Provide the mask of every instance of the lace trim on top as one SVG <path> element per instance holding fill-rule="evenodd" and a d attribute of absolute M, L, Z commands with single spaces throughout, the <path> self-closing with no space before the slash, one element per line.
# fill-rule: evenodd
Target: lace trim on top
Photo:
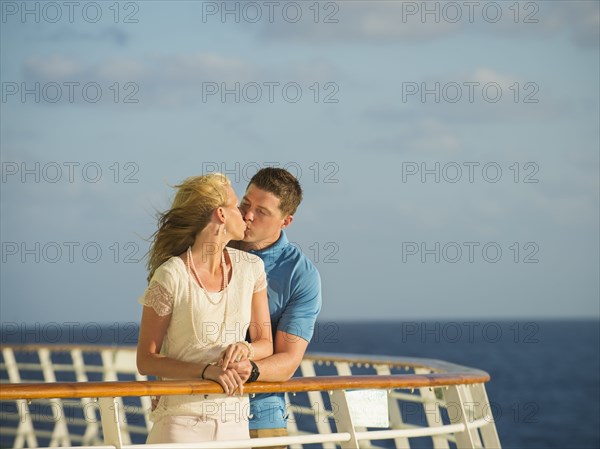
<path fill-rule="evenodd" d="M 174 301 L 172 296 L 162 285 L 157 282 L 152 282 L 148 288 L 147 288 L 142 301 L 142 304 L 146 306 L 152 307 L 159 316 L 165 316 L 171 314 L 173 310 L 173 305 Z"/>

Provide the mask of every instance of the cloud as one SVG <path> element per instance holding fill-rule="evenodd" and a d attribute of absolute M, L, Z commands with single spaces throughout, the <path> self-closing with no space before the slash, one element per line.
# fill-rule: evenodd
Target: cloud
<path fill-rule="evenodd" d="M 550 4 L 549 19 L 560 29 L 566 30 L 569 34 L 572 40 L 578 45 L 585 48 L 598 48 L 600 44 L 600 3 L 596 1 L 572 1 L 568 2 L 545 2 Z"/>
<path fill-rule="evenodd" d="M 70 28 L 64 27 L 44 38 L 44 40 L 48 40 L 54 42 L 74 41 L 78 42 L 83 41 L 110 41 L 119 46 L 124 46 L 128 44 L 131 38 L 130 34 L 115 26 L 111 27 L 105 28 L 95 32 L 88 32 L 78 31 Z"/>
<path fill-rule="evenodd" d="M 334 42 L 368 42 L 429 40 L 447 35 L 459 27 L 449 22 L 437 23 L 433 21 L 424 23 L 419 20 L 409 20 L 406 11 L 406 4 L 415 2 L 372 2 L 329 2 L 337 8 L 322 11 L 315 23 L 314 8 L 310 11 L 304 11 L 304 19 L 296 23 L 289 23 L 280 17 L 272 23 L 264 22 L 258 34 L 263 39 L 270 40 L 274 38 L 291 41 L 305 41 L 313 43 Z M 327 5 L 320 8 L 327 9 Z"/>
<path fill-rule="evenodd" d="M 266 20 L 259 24 L 248 24 L 248 28 L 259 25 L 258 37 L 267 40 L 275 39 L 320 44 L 324 43 L 389 42 L 425 42 L 460 35 L 494 35 L 509 39 L 528 37 L 536 39 L 545 39 L 559 32 L 565 32 L 576 45 L 586 48 L 597 48 L 599 44 L 599 3 L 591 1 L 520 2 L 518 8 L 508 2 L 487 2 L 399 1 L 390 2 L 371 1 L 367 2 L 330 2 L 338 7 L 336 11 L 328 11 L 330 16 L 336 19 L 335 24 L 324 21 L 324 10 L 315 24 L 314 9 L 304 11 L 304 19 L 295 23 L 288 23 L 280 17 L 271 23 Z"/>
<path fill-rule="evenodd" d="M 553 98 L 551 92 L 543 91 L 537 83 L 529 82 L 514 74 L 500 72 L 488 67 L 478 67 L 470 72 L 451 74 L 435 78 L 430 76 L 417 80 L 399 83 L 398 90 L 395 94 L 396 104 L 378 104 L 364 110 L 363 115 L 367 119 L 384 124 L 406 122 L 417 120 L 434 119 L 440 122 L 456 124 L 469 123 L 515 123 L 526 119 L 540 121 L 554 119 L 572 114 L 574 107 L 572 103 Z"/>
<path fill-rule="evenodd" d="M 129 58 L 123 57 L 114 57 L 99 65 L 95 70 L 101 79 L 112 80 L 136 80 L 143 76 L 147 70 L 143 62 Z"/>
<path fill-rule="evenodd" d="M 204 81 L 220 81 L 220 82 L 249 80 L 253 78 L 256 70 L 252 65 L 238 58 L 211 53 L 194 53 L 190 54 L 179 54 L 149 58 L 146 74 L 157 80 L 169 83 L 183 83 L 187 85 L 198 85 Z"/>
<path fill-rule="evenodd" d="M 179 105 L 197 102 L 201 94 L 203 82 L 228 83 L 228 86 L 237 82 L 242 83 L 257 79 L 257 68 L 252 64 L 238 58 L 225 56 L 213 53 L 191 53 L 193 54 L 151 55 L 144 58 L 132 58 L 120 56 L 107 58 L 91 65 L 85 63 L 80 59 L 62 55 L 36 56 L 29 57 L 23 64 L 23 71 L 28 82 L 55 83 L 75 82 L 86 83 L 92 81 L 100 84 L 103 89 L 108 89 L 116 82 L 131 82 L 137 85 L 135 97 L 140 99 L 143 95 L 145 105 L 154 102 L 163 105 Z M 132 93 L 129 87 L 125 93 Z M 66 94 L 63 99 L 67 101 Z"/>
<path fill-rule="evenodd" d="M 483 84 L 492 83 L 497 83 L 503 86 L 508 87 L 516 82 L 520 81 L 517 77 L 510 75 L 506 74 L 502 74 L 492 69 L 483 67 L 477 67 L 471 76 L 471 79 L 476 82 Z"/>
<path fill-rule="evenodd" d="M 218 91 L 210 98 L 217 102 L 225 88 L 230 91 L 247 92 L 253 96 L 259 87 L 263 99 L 269 95 L 280 95 L 282 86 L 289 82 L 298 83 L 304 92 L 309 92 L 314 83 L 319 83 L 322 95 L 334 95 L 339 87 L 336 83 L 328 84 L 334 79 L 338 81 L 343 79 L 343 74 L 337 66 L 322 58 L 312 58 L 306 61 L 298 61 L 288 65 L 260 65 L 251 60 L 212 52 L 196 52 L 172 54 L 153 54 L 142 57 L 114 56 L 90 64 L 79 58 L 57 54 L 46 56 L 32 56 L 25 60 L 22 67 L 27 82 L 34 83 L 97 82 L 107 91 L 115 82 L 122 83 L 131 82 L 137 85 L 134 97 L 139 99 L 144 98 L 144 104 L 157 104 L 163 106 L 175 107 L 198 104 L 202 99 L 203 90 L 209 83 Z M 123 88 L 123 94 L 131 94 L 132 87 Z M 63 95 L 66 102 L 67 95 Z"/>
<path fill-rule="evenodd" d="M 375 150 L 398 153 L 403 155 L 416 154 L 423 156 L 447 157 L 454 156 L 461 152 L 462 148 L 462 143 L 460 138 L 451 128 L 436 120 L 425 118 L 405 123 L 406 126 L 398 127 L 394 127 L 394 134 L 390 136 L 381 136 L 356 144 L 360 150 L 371 151 Z"/>
<path fill-rule="evenodd" d="M 71 58 L 61 55 L 53 55 L 46 57 L 41 57 L 33 56 L 24 61 L 23 71 L 29 79 L 51 80 L 66 80 L 80 75 L 83 70 L 81 63 Z"/>
<path fill-rule="evenodd" d="M 209 77 L 221 80 L 234 79 L 238 80 L 251 77 L 253 72 L 250 65 L 238 58 L 231 58 L 211 53 L 195 53 L 191 54 L 179 54 L 164 56 L 151 56 L 141 59 L 122 57 L 107 58 L 96 64 L 87 66 L 80 60 L 62 55 L 40 56 L 33 56 L 27 59 L 24 64 L 24 70 L 30 78 L 51 79 L 59 81 L 74 77 L 86 77 L 92 79 L 128 79 L 133 76 L 170 82 L 197 83 Z"/>
<path fill-rule="evenodd" d="M 536 208 L 542 211 L 551 221 L 564 227 L 583 226 L 588 225 L 597 226 L 598 222 L 598 200 L 597 195 L 580 193 L 567 194 L 561 193 L 555 195 L 550 192 L 542 191 L 535 196 L 534 204 Z"/>

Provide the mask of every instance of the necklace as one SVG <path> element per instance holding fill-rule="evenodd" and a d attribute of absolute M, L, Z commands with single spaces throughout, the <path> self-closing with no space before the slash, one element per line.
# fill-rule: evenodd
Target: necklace
<path fill-rule="evenodd" d="M 188 278 L 188 295 L 189 309 L 193 333 L 197 341 L 203 346 L 205 346 L 210 343 L 223 343 L 223 332 L 226 326 L 226 320 L 228 308 L 228 283 L 225 279 L 225 267 L 226 269 L 224 254 L 222 256 L 222 264 L 223 280 L 222 284 L 223 288 L 221 298 L 218 302 L 213 302 L 208 294 L 209 293 L 204 287 L 200 281 L 200 279 L 196 272 L 191 255 L 191 247 L 189 247 L 187 253 L 187 270 L 189 275 Z M 225 297 L 225 308 L 223 314 L 223 318 L 217 338 L 209 342 L 207 333 L 202 333 L 203 339 L 199 338 L 196 328 L 194 316 L 194 308 L 192 300 L 192 273 L 195 275 L 205 295 L 211 304 L 216 305 L 220 304 Z"/>
<path fill-rule="evenodd" d="M 224 253 L 222 253 L 221 260 L 221 271 L 223 276 L 221 285 L 220 298 L 214 302 L 211 296 L 207 289 L 203 285 L 199 276 L 195 268 L 195 266 L 191 252 L 191 247 L 189 247 L 187 253 L 187 263 L 188 265 L 209 302 L 214 305 L 220 304 L 226 295 L 227 286 L 226 281 L 226 265 L 225 260 Z"/>

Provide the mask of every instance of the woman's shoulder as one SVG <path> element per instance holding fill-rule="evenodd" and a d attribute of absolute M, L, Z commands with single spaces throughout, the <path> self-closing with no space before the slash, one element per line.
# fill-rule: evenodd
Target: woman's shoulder
<path fill-rule="evenodd" d="M 227 250 L 232 261 L 238 268 L 250 269 L 257 266 L 264 267 L 263 261 L 260 257 L 254 254 L 241 250 L 233 248 L 228 247 Z"/>
<path fill-rule="evenodd" d="M 182 259 L 178 256 L 172 256 L 167 260 L 160 265 L 156 270 L 153 277 L 159 278 L 170 277 L 175 279 L 185 271 L 185 265 Z"/>
<path fill-rule="evenodd" d="M 180 256 L 173 256 L 168 259 L 162 264 L 158 267 L 160 268 L 168 270 L 180 270 L 185 269 L 185 263 Z"/>

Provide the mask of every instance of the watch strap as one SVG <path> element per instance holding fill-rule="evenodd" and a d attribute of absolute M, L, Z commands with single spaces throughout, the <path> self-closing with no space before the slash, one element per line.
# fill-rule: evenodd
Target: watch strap
<path fill-rule="evenodd" d="M 258 378 L 260 376 L 260 372 L 258 368 L 258 367 L 254 361 L 250 360 L 250 362 L 252 366 L 252 368 L 250 376 L 246 382 L 247 383 L 255 382 Z"/>

